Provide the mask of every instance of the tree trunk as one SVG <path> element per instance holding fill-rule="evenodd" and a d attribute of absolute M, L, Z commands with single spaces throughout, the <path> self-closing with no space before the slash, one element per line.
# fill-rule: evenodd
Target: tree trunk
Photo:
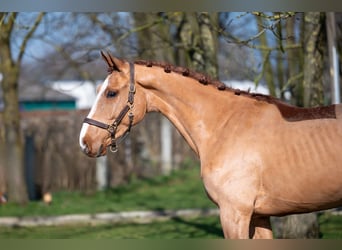
<path fill-rule="evenodd" d="M 4 102 L 3 121 L 5 134 L 4 141 L 5 145 L 4 160 L 7 177 L 7 192 L 9 201 L 15 202 L 21 204 L 26 203 L 28 199 L 24 176 L 23 151 L 23 145 L 20 126 L 20 118 L 18 98 L 18 69 L 10 63 L 10 59 L 3 56 L 5 54 L 6 50 L 5 46 L 2 46 L 0 41 L 0 46 L 2 50 L 0 58 L 3 60 L 4 68 L 3 66 L 4 77 L 2 83 L 3 96 Z"/>
<path fill-rule="evenodd" d="M 217 38 L 217 34 L 218 20 L 218 16 L 216 12 L 211 14 L 207 13 L 199 13 L 198 16 L 198 21 L 200 29 L 200 37 L 201 49 L 203 52 L 203 59 L 204 69 L 205 73 L 214 78 L 218 78 L 218 70 L 217 49 L 218 45 Z"/>
<path fill-rule="evenodd" d="M 7 192 L 9 201 L 22 204 L 26 203 L 28 200 L 28 196 L 24 176 L 23 153 L 23 144 L 21 135 L 18 90 L 19 65 L 13 62 L 11 56 L 10 41 L 10 37 L 13 25 L 15 19 L 15 15 L 12 15 L 8 17 L 9 19 L 8 24 L 2 23 L 0 35 L 0 71 L 3 75 L 2 86 L 4 104 L 3 117 L 3 122 L 5 134 L 4 139 L 4 145 L 0 148 L 4 148 L 4 161 L 7 178 Z"/>
<path fill-rule="evenodd" d="M 214 78 L 218 78 L 217 46 L 217 37 L 218 17 L 217 13 L 213 14 L 205 13 L 184 13 L 178 20 L 177 24 L 178 28 L 176 39 L 183 47 L 177 51 L 177 64 L 192 68 L 197 71 L 204 72 Z"/>
<path fill-rule="evenodd" d="M 1 195 L 5 194 L 7 191 L 6 171 L 5 148 L 5 131 L 3 123 L 3 117 L 1 114 L 0 123 L 0 197 L 1 199 Z M 1 79 L 0 82 L 1 84 Z"/>
<path fill-rule="evenodd" d="M 293 215 L 282 217 L 272 217 L 271 221 L 272 223 L 273 232 L 276 238 L 281 239 L 298 239 L 319 238 L 320 234 L 319 225 L 316 213 L 309 213 L 307 214 L 303 214 Z"/>
<path fill-rule="evenodd" d="M 338 104 L 341 102 L 340 93 L 340 82 L 339 71 L 340 73 L 339 64 L 339 60 L 337 51 L 336 40 L 336 28 L 335 13 L 333 12 L 327 12 L 326 15 L 326 20 L 327 38 L 328 42 L 329 58 L 329 66 L 331 85 L 331 102 L 334 104 Z"/>
<path fill-rule="evenodd" d="M 284 97 L 283 89 L 284 85 L 284 71 L 285 65 L 284 67 L 283 51 L 277 51 L 277 62 L 276 73 L 278 89 L 280 90 L 279 97 L 279 98 L 283 99 Z M 281 48 L 283 47 L 282 29 L 282 25 L 280 21 L 277 25 L 278 32 L 279 38 L 278 43 Z"/>
<path fill-rule="evenodd" d="M 323 69 L 324 35 L 322 31 L 323 27 L 322 17 L 321 13 L 317 12 L 308 12 L 304 14 L 304 83 L 303 81 L 304 89 L 304 106 L 307 107 L 321 105 L 324 103 L 323 90 L 323 86 L 322 75 Z"/>
<path fill-rule="evenodd" d="M 272 52 L 263 50 L 261 52 L 263 60 L 264 60 L 264 68 L 262 69 L 263 73 L 270 95 L 275 96 L 276 96 L 276 88 L 273 76 L 273 71 L 272 66 L 270 60 L 270 53 Z M 265 33 L 264 33 L 259 37 L 260 41 L 260 45 L 263 47 L 268 47 L 268 45 L 267 38 Z M 262 17 L 258 16 L 256 16 L 259 32 L 261 32 L 263 28 L 263 21 Z"/>
<path fill-rule="evenodd" d="M 292 90 L 291 103 L 298 106 L 303 106 L 303 86 L 302 73 L 301 75 L 302 70 L 303 58 L 302 49 L 290 49 L 287 51 L 288 71 L 288 79 L 287 86 Z M 294 16 L 287 19 L 286 24 L 286 34 L 287 32 L 286 41 L 288 46 L 292 46 L 301 39 L 301 37 L 298 38 L 298 41 L 296 41 L 296 37 L 295 32 L 298 28 L 295 24 L 297 16 Z"/>
<path fill-rule="evenodd" d="M 162 20 L 161 16 L 157 14 L 153 13 L 145 13 L 139 12 L 133 14 L 135 24 L 135 28 L 141 31 L 137 31 L 138 43 L 138 51 L 139 57 L 144 58 L 142 59 L 163 61 L 171 63 L 175 63 L 173 49 L 170 34 L 170 26 Z M 167 19 L 167 13 L 166 16 Z"/>

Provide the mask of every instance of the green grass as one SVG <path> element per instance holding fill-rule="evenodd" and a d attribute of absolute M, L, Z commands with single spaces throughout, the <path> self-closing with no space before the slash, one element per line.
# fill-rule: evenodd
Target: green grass
<path fill-rule="evenodd" d="M 216 208 L 207 197 L 200 176 L 200 172 L 199 168 L 188 168 L 173 172 L 170 176 L 160 176 L 152 179 L 140 180 L 135 180 L 131 184 L 106 191 L 88 195 L 77 192 L 59 192 L 53 194 L 53 202 L 51 206 L 47 206 L 41 202 L 31 202 L 25 206 L 21 207 L 14 204 L 7 204 L 4 206 L 0 206 L 0 216 L 29 216 L 38 215 L 42 216 L 81 213 L 89 213 L 112 212 L 140 210 L 181 209 L 192 208 Z M 185 219 L 180 218 L 176 218 L 163 222 L 156 222 L 148 224 L 134 224 L 98 225 L 94 226 L 90 225 L 55 226 L 39 227 L 20 227 L 12 228 L 0 227 L 0 238 L 28 238 L 33 239 L 37 238 L 46 239 L 59 238 L 116 239 L 121 239 L 130 238 L 134 239 L 147 238 L 177 239 L 196 238 L 223 238 L 218 216 L 213 217 Z"/>
<path fill-rule="evenodd" d="M 176 239 L 205 238 L 210 239 L 223 238 L 222 232 L 218 216 L 211 216 L 213 217 L 185 219 L 177 218 L 162 222 L 156 222 L 148 224 L 119 224 L 113 225 L 109 224 L 93 226 L 89 225 L 56 226 L 40 227 L 22 227 L 12 228 L 0 227 L 0 239 L 66 239 L 70 238 L 75 239 Z M 342 239 L 342 216 L 325 213 L 319 216 L 320 228 L 322 239 Z"/>
<path fill-rule="evenodd" d="M 31 228 L 27 227 L 13 228 L 4 228 L 0 227 L 0 239 L 71 239 L 69 238 L 76 239 L 177 239 L 200 238 L 223 238 L 222 232 L 218 217 L 207 217 L 209 218 L 185 219 L 174 219 L 164 222 L 160 222 L 148 224 L 129 224 L 109 225 L 111 224 L 92 226 L 91 225 L 85 226 L 86 225 L 61 226 L 35 227 Z"/>
<path fill-rule="evenodd" d="M 324 213 L 319 216 L 319 222 L 321 235 L 323 239 L 342 239 L 342 216 L 340 215 L 333 215 L 328 213 Z"/>
<path fill-rule="evenodd" d="M 177 209 L 196 208 L 211 208 L 215 207 L 206 196 L 199 173 L 199 168 L 189 168 L 173 172 L 169 177 L 162 176 L 146 180 L 135 180 L 131 184 L 110 190 L 89 195 L 78 192 L 59 192 L 53 194 L 53 203 L 50 207 L 40 202 L 31 202 L 25 206 L 18 206 L 10 203 L 0 207 L 0 216 L 62 215 L 63 214 L 112 212 L 142 210 Z M 20 227 L 12 228 L 0 227 L 0 238 L 5 239 L 9 238 L 50 239 L 72 238 L 77 239 L 128 239 L 158 239 L 170 239 L 175 238 L 179 239 L 194 238 L 223 238 L 218 216 L 213 217 L 184 219 L 177 218 L 162 222 L 156 222 L 148 224 L 130 224 L 84 225 L 36 227 Z M 325 213 L 319 216 L 320 230 L 323 239 L 342 239 L 342 217 Z"/>
<path fill-rule="evenodd" d="M 30 216 L 37 215 L 41 216 L 52 215 L 73 214 L 78 213 L 82 214 L 87 213 L 116 212 L 122 211 L 145 210 L 175 209 L 196 208 L 211 208 L 215 207 L 207 197 L 200 176 L 200 172 L 199 168 L 189 168 L 176 171 L 169 176 L 160 176 L 152 179 L 140 180 L 134 180 L 131 184 L 101 192 L 97 192 L 91 195 L 87 195 L 80 192 L 63 192 L 53 193 L 53 202 L 51 206 L 47 206 L 41 202 L 31 202 L 24 206 L 19 206 L 9 203 L 0 207 L 0 216 Z"/>

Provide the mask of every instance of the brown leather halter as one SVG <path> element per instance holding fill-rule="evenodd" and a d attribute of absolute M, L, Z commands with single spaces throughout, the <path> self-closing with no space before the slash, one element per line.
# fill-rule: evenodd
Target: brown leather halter
<path fill-rule="evenodd" d="M 130 83 L 129 87 L 128 100 L 126 105 L 119 114 L 112 124 L 106 124 L 90 118 L 86 117 L 83 122 L 106 130 L 110 133 L 111 139 L 111 143 L 109 147 L 111 151 L 115 153 L 119 150 L 118 149 L 117 145 L 121 143 L 126 137 L 128 135 L 133 124 L 133 120 L 134 116 L 132 111 L 134 104 L 135 85 L 134 82 L 134 63 L 130 62 Z M 129 124 L 127 129 L 121 137 L 115 139 L 115 135 L 118 127 L 121 122 L 126 115 L 127 114 L 128 114 L 129 122 Z"/>

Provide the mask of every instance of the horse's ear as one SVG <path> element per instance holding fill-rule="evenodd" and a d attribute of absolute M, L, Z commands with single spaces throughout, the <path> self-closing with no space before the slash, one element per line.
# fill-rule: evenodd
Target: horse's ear
<path fill-rule="evenodd" d="M 124 63 L 125 62 L 117 58 L 112 56 L 109 52 L 107 52 L 107 56 L 103 51 L 101 51 L 101 55 L 106 62 L 108 66 L 110 71 L 116 71 L 120 72 L 122 70 L 120 69 L 123 65 Z"/>

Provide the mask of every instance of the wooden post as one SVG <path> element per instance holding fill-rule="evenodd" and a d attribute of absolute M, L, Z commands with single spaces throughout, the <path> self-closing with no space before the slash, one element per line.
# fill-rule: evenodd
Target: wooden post
<path fill-rule="evenodd" d="M 108 186 L 108 171 L 107 156 L 103 156 L 96 159 L 96 175 L 97 187 L 98 191 L 100 191 L 106 189 Z"/>
<path fill-rule="evenodd" d="M 339 71 L 339 67 L 338 54 L 336 50 L 336 27 L 335 16 L 334 12 L 327 12 L 326 15 L 327 41 L 328 39 L 329 61 L 329 71 L 331 79 L 331 86 L 332 100 L 331 100 L 333 104 L 337 104 L 340 103 L 340 92 Z"/>
<path fill-rule="evenodd" d="M 171 172 L 172 168 L 172 131 L 170 122 L 164 117 L 162 117 L 161 120 L 161 164 L 162 174 L 168 175 Z"/>

